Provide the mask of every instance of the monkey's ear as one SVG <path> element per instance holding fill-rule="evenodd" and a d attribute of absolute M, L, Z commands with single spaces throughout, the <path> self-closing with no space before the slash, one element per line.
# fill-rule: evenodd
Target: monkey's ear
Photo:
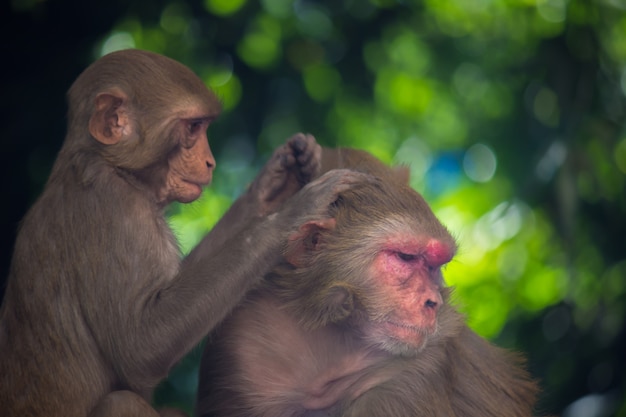
<path fill-rule="evenodd" d="M 288 263 L 296 267 L 306 266 L 309 255 L 318 250 L 322 244 L 322 232 L 334 229 L 336 222 L 334 218 L 328 218 L 322 220 L 310 221 L 302 225 L 298 230 L 288 237 L 288 244 L 284 256 Z"/>
<path fill-rule="evenodd" d="M 89 121 L 89 131 L 94 138 L 105 145 L 112 145 L 118 143 L 123 137 L 126 131 L 130 128 L 130 124 L 127 106 L 128 99 L 124 93 L 117 89 L 98 94 L 95 99 L 95 109 Z"/>

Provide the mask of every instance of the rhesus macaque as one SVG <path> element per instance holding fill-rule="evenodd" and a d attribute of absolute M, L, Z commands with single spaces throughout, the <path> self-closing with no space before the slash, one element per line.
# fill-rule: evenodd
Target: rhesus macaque
<path fill-rule="evenodd" d="M 4 302 L 0 315 L 0 413 L 4 416 L 45 417 L 158 416 L 149 403 L 151 392 L 168 370 L 221 320 L 279 259 L 289 233 L 307 221 L 324 221 L 329 203 L 359 177 L 346 171 L 331 173 L 308 185 L 287 202 L 282 203 L 319 172 L 321 149 L 311 136 L 297 135 L 276 151 L 259 176 L 214 229 L 182 263 L 175 239 L 162 214 L 169 202 L 192 202 L 211 180 L 215 163 L 205 133 L 221 109 L 216 98 L 190 69 L 170 59 L 150 52 L 127 50 L 106 55 L 86 69 L 69 89 L 68 133 L 42 195 L 23 220 L 17 239 Z"/>
<path fill-rule="evenodd" d="M 407 185 L 408 168 L 390 169 L 364 151 L 323 149 L 322 171 L 335 167 L 346 167 L 370 173 L 381 180 L 365 182 L 342 193 L 329 211 L 330 219 L 308 222 L 292 235 L 281 265 L 267 275 L 262 286 L 252 291 L 228 319 L 211 335 L 202 359 L 197 407 L 197 415 L 219 417 L 487 417 L 531 416 L 537 388 L 524 369 L 520 357 L 492 345 L 469 329 L 461 316 L 449 302 L 451 289 L 445 287 L 441 269 L 453 258 L 456 248 L 455 241 L 437 219 L 423 198 Z"/>

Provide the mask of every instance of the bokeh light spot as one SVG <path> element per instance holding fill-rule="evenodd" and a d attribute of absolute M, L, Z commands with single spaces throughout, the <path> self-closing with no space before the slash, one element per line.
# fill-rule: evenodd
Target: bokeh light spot
<path fill-rule="evenodd" d="M 121 50 L 135 48 L 135 42 L 133 37 L 130 33 L 126 32 L 115 32 L 108 37 L 103 43 L 100 52 L 100 56 L 103 56 L 109 53 Z"/>
<path fill-rule="evenodd" d="M 458 160 L 458 156 L 454 153 L 443 153 L 437 156 L 426 175 L 426 182 L 428 191 L 434 195 L 439 195 L 456 188 L 460 180 L 460 165 Z"/>
<path fill-rule="evenodd" d="M 616 164 L 618 168 L 622 173 L 626 174 L 626 138 L 623 138 L 616 146 L 614 152 L 614 157 Z"/>
<path fill-rule="evenodd" d="M 302 34 L 321 40 L 325 40 L 331 37 L 333 26 L 332 22 L 326 13 L 319 9 L 309 6 L 300 8 L 296 6 L 296 14 L 298 18 L 298 28 Z"/>
<path fill-rule="evenodd" d="M 482 69 L 476 65 L 468 62 L 464 62 L 456 69 L 452 77 L 452 82 L 455 89 L 459 95 L 470 101 L 480 100 L 484 94 L 486 89 L 486 81 Z"/>
<path fill-rule="evenodd" d="M 236 75 L 229 71 L 214 71 L 206 80 L 207 83 L 219 98 L 225 111 L 232 110 L 240 102 L 242 94 L 242 87 L 241 82 Z"/>
<path fill-rule="evenodd" d="M 549 181 L 553 176 L 559 167 L 562 165 L 566 158 L 567 154 L 567 150 L 564 144 L 560 141 L 557 140 L 552 143 L 538 163 L 535 170 L 537 177 L 543 181 Z"/>
<path fill-rule="evenodd" d="M 466 174 L 473 181 L 482 183 L 490 181 L 493 177 L 496 171 L 497 163 L 496 155 L 488 146 L 481 144 L 474 144 L 466 152 L 463 159 L 463 167 Z"/>
<path fill-rule="evenodd" d="M 541 88 L 536 95 L 533 104 L 533 111 L 536 118 L 541 122 L 547 126 L 556 127 L 559 122 L 560 114 L 557 95 L 550 89 L 546 88 Z"/>
<path fill-rule="evenodd" d="M 266 11 L 272 15 L 281 18 L 286 18 L 292 13 L 293 9 L 293 0 L 261 0 L 261 4 Z"/>
<path fill-rule="evenodd" d="M 498 334 L 506 322 L 510 308 L 510 304 L 506 300 L 500 288 L 493 283 L 483 285 L 478 285 L 469 291 L 471 298 L 477 301 L 468 307 L 468 325 L 484 337 L 492 337 Z"/>
<path fill-rule="evenodd" d="M 181 34 L 187 29 L 190 20 L 186 9 L 180 3 L 172 3 L 166 7 L 161 14 L 160 25 L 167 32 L 174 34 Z"/>
<path fill-rule="evenodd" d="M 520 304 L 530 311 L 538 311 L 563 299 L 567 286 L 567 282 L 566 271 L 555 267 L 545 265 L 540 268 L 536 268 L 532 272 L 525 275 L 523 280 L 520 281 L 519 293 L 520 299 Z"/>
<path fill-rule="evenodd" d="M 279 46 L 276 41 L 276 40 L 262 33 L 252 33 L 245 36 L 238 46 L 237 51 L 242 60 L 252 67 L 263 68 L 269 67 L 276 62 L 280 52 Z"/>
<path fill-rule="evenodd" d="M 389 96 L 391 102 L 395 108 L 404 112 L 419 114 L 424 112 L 431 100 L 432 92 L 426 81 L 412 76 L 405 73 L 398 73 L 390 77 L 388 86 Z"/>
<path fill-rule="evenodd" d="M 565 20 L 567 9 L 566 0 L 537 0 L 537 10 L 540 16 L 544 19 L 549 22 L 556 23 L 562 22 Z"/>
<path fill-rule="evenodd" d="M 246 2 L 246 0 L 204 0 L 204 5 L 206 10 L 218 16 L 228 16 L 233 14 L 240 10 Z"/>
<path fill-rule="evenodd" d="M 501 245 L 503 241 L 513 238 L 521 229 L 523 222 L 523 212 L 525 209 L 522 203 L 517 202 L 515 203 L 503 202 L 481 217 L 474 225 L 473 238 L 474 243 L 482 247 L 486 250 L 494 249 Z"/>
<path fill-rule="evenodd" d="M 404 165 L 410 167 L 410 174 L 411 178 L 410 182 L 414 187 L 416 183 L 423 181 L 424 177 L 432 162 L 432 153 L 426 144 L 417 138 L 413 137 L 406 140 L 400 145 L 395 155 L 394 160 L 394 165 Z"/>
<path fill-rule="evenodd" d="M 610 394 L 589 394 L 575 401 L 566 408 L 563 413 L 563 417 L 604 417 L 613 415 L 611 411 L 614 407 L 613 402 L 614 404 L 615 399 L 613 399 Z"/>
<path fill-rule="evenodd" d="M 332 97 L 338 90 L 337 90 L 341 83 L 341 79 L 338 73 L 334 68 L 324 65 L 317 66 L 313 66 L 306 69 L 303 74 L 305 88 L 310 97 L 317 101 L 326 101 Z"/>
<path fill-rule="evenodd" d="M 430 58 L 428 48 L 424 46 L 422 42 L 417 37 L 414 31 L 405 31 L 390 41 L 386 49 L 389 56 L 395 68 L 399 68 L 413 75 L 424 73 L 430 66 Z"/>
<path fill-rule="evenodd" d="M 528 260 L 528 252 L 525 246 L 520 243 L 515 243 L 513 244 L 503 245 L 504 247 L 500 252 L 497 259 L 497 264 L 498 270 L 505 281 L 513 282 L 520 278 L 524 274 Z"/>

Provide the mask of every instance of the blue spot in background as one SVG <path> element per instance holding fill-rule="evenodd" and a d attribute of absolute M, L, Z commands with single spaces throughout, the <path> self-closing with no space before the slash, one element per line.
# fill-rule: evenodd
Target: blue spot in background
<path fill-rule="evenodd" d="M 458 187 L 462 176 L 461 164 L 462 158 L 462 152 L 457 151 L 451 152 L 443 152 L 436 156 L 430 167 L 427 171 L 425 177 L 425 190 L 427 194 L 434 196 L 438 196 L 446 192 L 454 189 Z"/>

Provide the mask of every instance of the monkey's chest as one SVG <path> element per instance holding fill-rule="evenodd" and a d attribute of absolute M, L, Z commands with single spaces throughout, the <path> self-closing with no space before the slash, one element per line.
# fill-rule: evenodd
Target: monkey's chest
<path fill-rule="evenodd" d="M 390 375 L 383 375 L 377 371 L 378 365 L 385 360 L 385 356 L 365 349 L 343 334 L 341 330 L 333 327 L 326 327 L 310 331 L 301 328 L 296 320 L 269 300 L 262 300 L 241 310 L 233 318 L 232 329 L 238 329 L 229 336 L 235 338 L 229 346 L 237 346 L 232 352 L 235 368 L 243 372 L 242 396 L 253 403 L 252 407 L 267 408 L 269 403 L 274 409 L 264 415 L 285 416 L 320 417 L 333 415 L 332 411 L 344 402 L 353 400 L 364 392 L 388 379 Z"/>

